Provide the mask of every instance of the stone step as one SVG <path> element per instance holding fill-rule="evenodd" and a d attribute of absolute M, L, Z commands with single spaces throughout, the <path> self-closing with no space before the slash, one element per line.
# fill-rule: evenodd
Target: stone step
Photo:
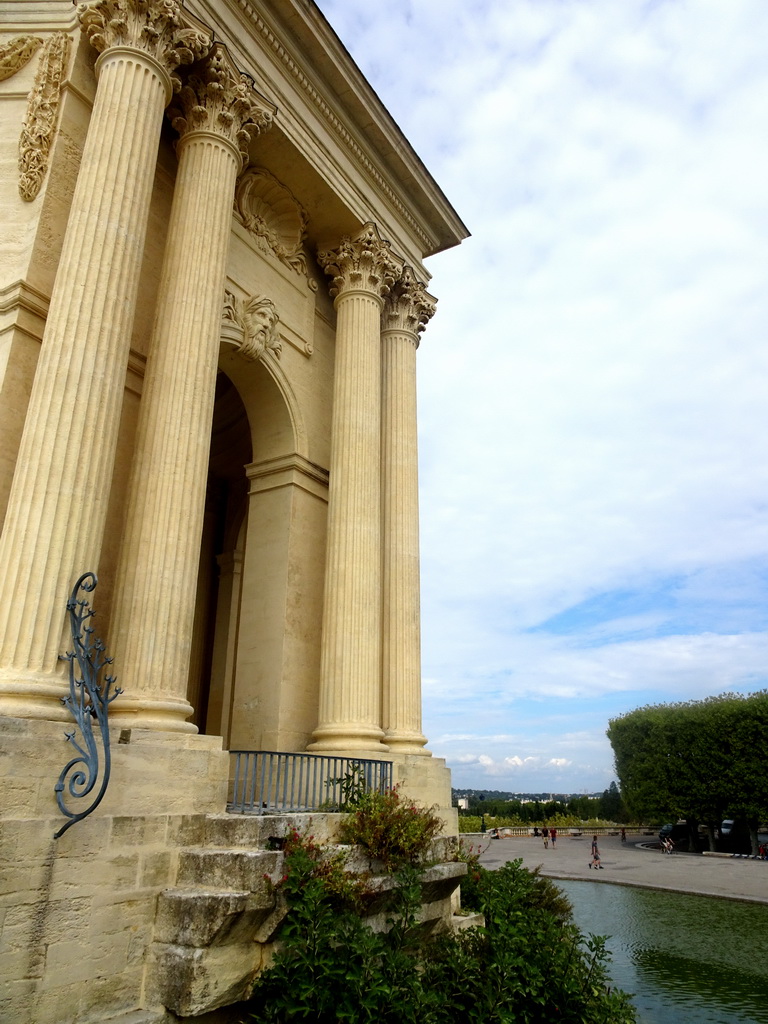
<path fill-rule="evenodd" d="M 104 1024 L 171 1024 L 171 1018 L 164 1007 L 141 1009 L 125 1012 L 121 1012 L 117 1015 L 102 1019 Z"/>
<path fill-rule="evenodd" d="M 472 928 L 485 926 L 485 916 L 481 913 L 471 913 L 469 914 L 454 914 L 450 922 L 453 933 Z"/>
<path fill-rule="evenodd" d="M 180 850 L 177 880 L 177 887 L 207 891 L 216 890 L 256 893 L 261 891 L 268 885 L 265 875 L 277 880 L 276 873 L 282 866 L 283 854 L 260 849 L 240 848 L 215 848 L 199 847 Z"/>
<path fill-rule="evenodd" d="M 304 835 L 311 835 L 320 844 L 334 842 L 342 815 L 329 813 L 265 815 L 255 815 L 228 813 L 219 815 L 205 815 L 205 826 L 201 845 L 230 848 L 244 846 L 265 849 L 269 848 L 271 839 L 283 840 L 294 829 Z"/>
<path fill-rule="evenodd" d="M 257 941 L 268 941 L 285 912 L 284 900 L 277 898 L 275 891 L 271 886 L 262 886 L 259 892 L 235 891 L 228 892 L 182 889 L 166 890 L 159 895 L 155 928 L 155 942 L 197 948 Z M 264 924 L 274 918 L 265 930 Z"/>

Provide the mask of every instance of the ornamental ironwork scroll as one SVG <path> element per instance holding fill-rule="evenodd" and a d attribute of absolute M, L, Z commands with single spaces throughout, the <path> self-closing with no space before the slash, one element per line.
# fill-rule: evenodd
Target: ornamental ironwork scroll
<path fill-rule="evenodd" d="M 95 615 L 87 600 L 78 597 L 79 592 L 92 593 L 99 580 L 94 572 L 86 572 L 76 581 L 67 604 L 73 650 L 59 658 L 69 662 L 69 696 L 60 699 L 73 717 L 80 733 L 78 740 L 75 730 L 66 733 L 66 738 L 78 752 L 63 769 L 55 786 L 57 802 L 60 810 L 69 819 L 53 836 L 57 839 L 72 825 L 92 812 L 102 800 L 108 785 L 111 767 L 108 712 L 109 705 L 123 690 L 112 687 L 116 677 L 107 674 L 100 682 L 101 671 L 114 660 L 105 656 L 105 647 L 100 639 L 92 640 L 93 629 L 86 623 Z M 86 809 L 78 812 L 65 805 L 65 789 L 71 799 L 77 800 L 94 796 Z M 99 745 L 104 759 L 100 765 Z"/>

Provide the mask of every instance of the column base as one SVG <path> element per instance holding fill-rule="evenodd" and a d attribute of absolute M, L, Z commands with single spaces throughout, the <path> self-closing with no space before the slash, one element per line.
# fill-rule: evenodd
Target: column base
<path fill-rule="evenodd" d="M 26 673 L 3 670 L 0 674 L 0 717 L 45 720 L 55 722 L 64 722 L 71 721 L 71 717 L 61 702 L 69 694 L 69 684 L 62 676 L 45 673 Z"/>
<path fill-rule="evenodd" d="M 321 726 L 313 731 L 313 741 L 307 747 L 308 751 L 313 752 L 334 751 L 338 752 L 347 751 L 357 754 L 367 753 L 371 756 L 378 756 L 388 752 L 388 747 L 383 741 L 383 732 L 380 728 L 352 723 L 345 723 Z"/>
<path fill-rule="evenodd" d="M 384 736 L 383 741 L 392 753 L 419 755 L 429 757 L 433 756 L 430 750 L 425 749 L 427 738 L 419 732 L 411 732 L 399 731 L 397 732 L 386 732 Z"/>
<path fill-rule="evenodd" d="M 198 727 L 192 723 L 185 720 L 195 711 L 187 700 L 171 699 L 134 698 L 121 696 L 111 705 L 109 716 L 112 729 L 131 729 L 178 733 L 198 733 Z"/>

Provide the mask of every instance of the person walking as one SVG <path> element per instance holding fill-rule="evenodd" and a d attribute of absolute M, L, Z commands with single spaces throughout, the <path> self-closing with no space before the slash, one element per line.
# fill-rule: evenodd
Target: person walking
<path fill-rule="evenodd" d="M 550 830 L 550 840 L 554 851 L 556 843 L 557 837 L 557 829 L 553 826 Z"/>
<path fill-rule="evenodd" d="M 588 865 L 588 868 L 603 869 L 600 860 L 600 855 L 597 838 L 597 835 L 593 835 L 591 847 L 591 860 Z"/>
<path fill-rule="evenodd" d="M 549 829 L 545 826 L 542 830 L 542 835 L 544 847 L 546 849 L 548 849 L 549 841 Z"/>

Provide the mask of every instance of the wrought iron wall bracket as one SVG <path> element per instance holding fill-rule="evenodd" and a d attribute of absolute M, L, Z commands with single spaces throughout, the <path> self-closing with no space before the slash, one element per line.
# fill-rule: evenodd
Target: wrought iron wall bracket
<path fill-rule="evenodd" d="M 66 738 L 78 752 L 63 769 L 55 786 L 57 802 L 62 813 L 69 819 L 53 836 L 57 839 L 72 825 L 92 812 L 102 800 L 110 778 L 111 764 L 108 711 L 109 705 L 122 691 L 119 687 L 111 689 L 116 677 L 107 674 L 101 683 L 98 677 L 104 667 L 111 664 L 113 659 L 105 656 L 101 639 L 92 640 L 93 629 L 86 624 L 94 614 L 87 600 L 77 597 L 80 591 L 91 593 L 99 583 L 95 572 L 86 572 L 77 580 L 67 603 L 73 650 L 59 658 L 69 662 L 69 694 L 60 700 L 72 715 L 81 736 L 76 739 L 76 729 L 66 733 Z M 76 813 L 65 805 L 65 790 L 72 799 L 84 799 L 96 793 L 87 808 Z M 100 768 L 99 739 L 103 753 L 103 763 Z"/>

